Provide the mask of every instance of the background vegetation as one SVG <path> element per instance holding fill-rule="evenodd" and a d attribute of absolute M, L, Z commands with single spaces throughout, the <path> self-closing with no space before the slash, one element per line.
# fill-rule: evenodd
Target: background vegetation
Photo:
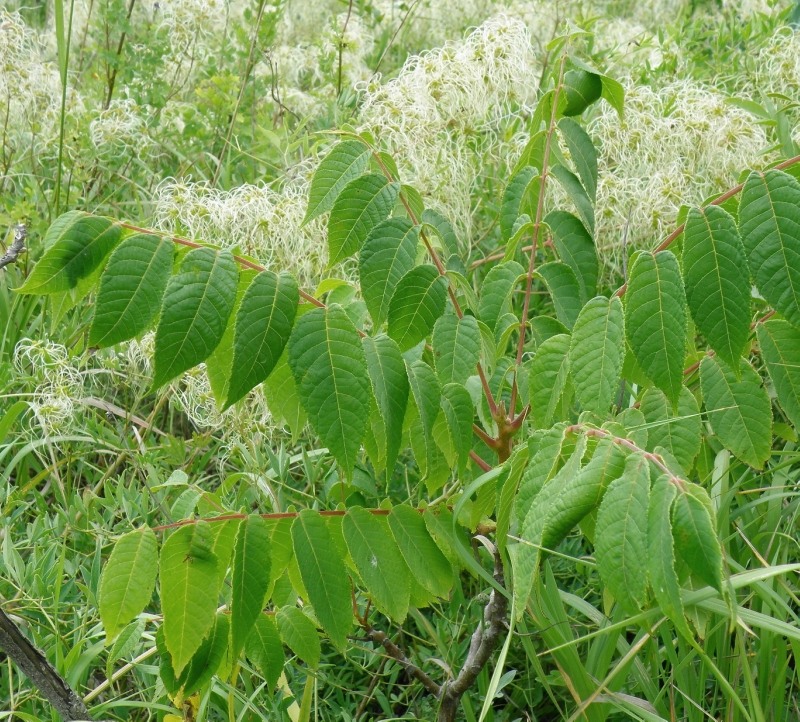
<path fill-rule="evenodd" d="M 153 334 L 93 353 L 85 343 L 96 276 L 69 292 L 40 297 L 13 293 L 30 274 L 48 227 L 65 210 L 80 209 L 214 244 L 294 274 L 301 287 L 347 304 L 358 268 L 348 259 L 329 272 L 324 220 L 304 223 L 313 173 L 336 139 L 327 131 L 344 128 L 373 137 L 424 201 L 453 223 L 463 273 L 477 280 L 506 237 L 499 221 L 506 185 L 528 140 L 531 115 L 555 70 L 551 39 L 568 30 L 576 34 L 574 55 L 620 81 L 626 93 L 622 117 L 608 102 L 592 105 L 583 118 L 599 153 L 594 236 L 600 262 L 598 289 L 607 295 L 627 280 L 632 252 L 656 247 L 693 206 L 735 185 L 743 172 L 797 155 L 800 40 L 790 2 L 447 2 L 305 2 L 57 0 L 53 3 L 7 3 L 0 13 L 0 219 L 9 246 L 17 223 L 28 225 L 27 252 L 0 271 L 0 588 L 4 608 L 101 718 L 150 720 L 177 713 L 158 674 L 160 606 L 148 607 L 116 645 L 107 645 L 97 606 L 101 570 L 115 540 L 130 530 L 228 510 L 281 511 L 421 500 L 421 472 L 408 452 L 386 482 L 365 463 L 346 479 L 306 426 L 292 423 L 260 385 L 242 402 L 221 412 L 203 366 L 153 392 Z M 462 701 L 465 719 L 476 720 L 488 694 L 487 720 L 582 719 L 588 715 L 574 697 L 577 683 L 604 700 L 606 679 L 617 679 L 615 705 L 601 713 L 608 719 L 799 719 L 797 667 L 797 576 L 769 572 L 797 560 L 797 433 L 790 416 L 775 405 L 775 446 L 765 470 L 756 472 L 705 440 L 693 469 L 713 498 L 727 574 L 755 573 L 739 600 L 762 624 L 732 628 L 718 609 L 693 608 L 692 628 L 702 636 L 706 659 L 673 634 L 670 619 L 643 637 L 605 591 L 594 565 L 594 548 L 578 533 L 565 539 L 545 567 L 533 617 L 508 652 L 499 684 L 485 668 Z M 324 643 L 318 667 L 291 653 L 272 693 L 258 664 L 242 669 L 234 685 L 221 676 L 207 682 L 182 714 L 199 720 L 434 719 L 436 702 L 374 639 L 354 637 L 344 653 Z M 458 669 L 486 605 L 487 582 L 463 572 L 447 599 L 383 627 L 425 670 Z M 0 719 L 40 720 L 55 713 L 8 659 L 0 667 Z M 477 536 L 475 557 L 488 567 Z M 553 208 L 570 202 L 554 192 Z"/>

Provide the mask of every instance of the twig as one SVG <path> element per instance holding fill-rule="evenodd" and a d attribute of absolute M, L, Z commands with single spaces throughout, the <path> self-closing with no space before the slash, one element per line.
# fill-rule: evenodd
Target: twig
<path fill-rule="evenodd" d="M 10 246 L 0 259 L 0 270 L 8 265 L 17 261 L 19 256 L 27 250 L 24 244 L 27 237 L 27 229 L 25 224 L 20 223 L 15 226 L 14 233 L 14 238 Z"/>
<path fill-rule="evenodd" d="M 82 700 L 50 663 L 47 659 L 23 634 L 11 618 L 0 607 L 0 647 L 28 678 L 43 696 L 56 710 L 66 722 L 77 720 L 92 720 Z"/>
<path fill-rule="evenodd" d="M 369 639 L 374 642 L 381 645 L 390 657 L 397 661 L 403 668 L 409 676 L 420 682 L 430 694 L 438 698 L 441 693 L 442 687 L 410 660 L 400 648 L 383 632 L 373 628 L 365 618 L 362 622 L 362 626 Z"/>
<path fill-rule="evenodd" d="M 455 679 L 442 685 L 440 694 L 441 704 L 438 716 L 438 722 L 451 722 L 455 720 L 461 697 L 472 686 L 494 651 L 507 624 L 507 598 L 493 589 L 484 610 L 484 620 L 472 635 L 469 651 L 463 667 Z M 501 587 L 504 583 L 502 561 L 500 555 L 496 550 L 494 562 L 494 578 Z"/>

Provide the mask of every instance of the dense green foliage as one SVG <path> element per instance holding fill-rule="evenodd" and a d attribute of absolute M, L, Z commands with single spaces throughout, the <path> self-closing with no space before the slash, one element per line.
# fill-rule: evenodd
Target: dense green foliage
<path fill-rule="evenodd" d="M 518 122 L 525 128 L 485 211 L 493 244 L 466 243 L 463 223 L 413 183 L 401 152 L 375 130 L 342 126 L 324 136 L 299 227 L 321 237 L 328 262 L 314 289 L 301 271 L 245 248 L 129 223 L 118 210 L 68 210 L 49 223 L 36 261 L 8 294 L 5 348 L 15 313 L 29 336 L 46 336 L 46 317 L 85 358 L 110 359 L 129 341 L 145 359 L 146 379 L 124 392 L 125 406 L 92 398 L 122 433 L 87 430 L 16 441 L 25 421 L 46 412 L 23 399 L 2 409 L 0 431 L 4 508 L 10 522 L 3 537 L 4 595 L 49 600 L 36 615 L 58 614 L 64 574 L 75 574 L 71 604 L 98 621 L 69 652 L 55 627 L 37 640 L 70 684 L 96 688 L 85 697 L 97 719 L 311 719 L 315 704 L 317 719 L 521 719 L 788 719 L 796 708 L 797 627 L 795 498 L 800 392 L 800 192 L 796 156 L 741 169 L 741 183 L 702 203 L 685 203 L 670 235 L 631 252 L 623 268 L 608 272 L 599 244 L 608 231 L 598 195 L 609 169 L 586 124 L 604 108 L 625 124 L 626 88 L 587 63 L 584 32 L 550 38 L 538 96 Z M 192 374 L 205 376 L 215 408 L 231 416 L 262 393 L 275 428 L 273 440 L 246 426 L 236 451 L 185 431 L 186 420 L 163 406 Z M 376 688 L 390 667 L 404 689 L 394 701 Z M 10 539 L 11 524 L 26 528 L 30 549 L 19 551 Z M 75 534 L 75 547 L 46 548 L 51 534 Z M 86 677 L 105 653 L 107 685 Z M 64 365 L 55 357 L 42 363 L 52 379 Z M 47 504 L 60 506 L 62 517 L 47 516 Z"/>

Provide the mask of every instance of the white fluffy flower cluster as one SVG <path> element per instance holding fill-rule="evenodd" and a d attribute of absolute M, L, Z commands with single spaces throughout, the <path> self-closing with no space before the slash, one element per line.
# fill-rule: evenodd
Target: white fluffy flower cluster
<path fill-rule="evenodd" d="M 412 183 L 421 193 L 427 205 L 441 209 L 448 215 L 462 236 L 467 239 L 470 233 L 470 192 L 478 174 L 484 153 L 494 144 L 498 129 L 511 110 L 533 101 L 538 63 L 526 24 L 505 14 L 485 22 L 462 41 L 449 43 L 438 49 L 410 57 L 396 78 L 384 83 L 377 77 L 363 89 L 363 103 L 360 115 L 360 128 L 373 134 L 381 147 L 396 155 L 404 181 Z"/>
<path fill-rule="evenodd" d="M 147 118 L 153 111 L 147 106 L 141 106 L 131 98 L 112 100 L 108 108 L 99 112 L 89 125 L 89 133 L 92 144 L 99 157 L 109 156 L 121 152 L 131 152 L 141 160 L 145 158 L 152 145 L 152 140 L 147 127 Z"/>
<path fill-rule="evenodd" d="M 288 270 L 294 274 L 301 286 L 311 287 L 318 281 L 328 259 L 321 221 L 315 221 L 302 225 L 307 206 L 310 169 L 307 163 L 293 168 L 294 178 L 286 182 L 279 190 L 269 185 L 243 185 L 228 191 L 215 190 L 206 184 L 170 180 L 163 183 L 156 192 L 155 218 L 157 227 L 172 233 L 184 233 L 196 238 L 225 247 L 236 246 L 274 271 Z"/>
<path fill-rule="evenodd" d="M 14 364 L 19 377 L 27 377 L 36 386 L 33 394 L 27 401 L 37 428 L 32 428 L 30 432 L 50 437 L 68 431 L 73 425 L 76 412 L 76 401 L 82 397 L 83 379 L 80 371 L 72 364 L 66 347 L 48 340 L 23 338 L 17 344 L 14 351 Z"/>
<path fill-rule="evenodd" d="M 11 160 L 30 151 L 36 154 L 50 150 L 59 132 L 61 82 L 57 68 L 45 60 L 45 50 L 34 33 L 28 29 L 18 13 L 9 13 L 0 8 L 0 98 L 1 138 L 0 159 L 10 164 Z M 83 106 L 80 96 L 73 90 L 69 90 L 67 109 L 79 109 Z"/>
<path fill-rule="evenodd" d="M 764 129 L 753 122 L 749 114 L 727 102 L 724 96 L 712 88 L 693 81 L 677 81 L 657 91 L 641 84 L 626 88 L 625 114 L 622 120 L 606 103 L 588 126 L 600 148 L 596 238 L 599 250 L 618 271 L 621 267 L 619 255 L 623 252 L 622 241 L 626 233 L 627 245 L 636 248 L 654 246 L 675 223 L 681 203 L 696 203 L 735 184 L 740 173 L 749 167 L 761 165 L 767 141 Z"/>

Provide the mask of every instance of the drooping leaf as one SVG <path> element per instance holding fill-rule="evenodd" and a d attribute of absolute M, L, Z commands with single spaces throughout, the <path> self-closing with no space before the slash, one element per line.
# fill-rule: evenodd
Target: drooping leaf
<path fill-rule="evenodd" d="M 474 374 L 479 360 L 481 339 L 478 323 L 474 316 L 466 315 L 459 319 L 455 314 L 447 314 L 439 317 L 434 326 L 431 342 L 437 374 L 442 384 L 451 383 L 464 384 L 469 377 Z"/>
<path fill-rule="evenodd" d="M 200 690 L 218 671 L 228 650 L 230 624 L 227 615 L 221 613 L 217 613 L 211 630 L 185 669 L 179 681 L 182 688 L 182 694 L 186 697 L 190 696 Z"/>
<path fill-rule="evenodd" d="M 205 369 L 215 401 L 220 408 L 224 406 L 229 392 L 233 362 L 233 348 L 235 332 L 236 320 L 243 299 L 247 290 L 259 272 L 250 268 L 241 268 L 239 273 L 234 304 L 221 340 L 212 353 L 205 361 Z"/>
<path fill-rule="evenodd" d="M 522 523 L 534 499 L 541 489 L 552 477 L 558 469 L 560 459 L 565 440 L 564 424 L 560 424 L 545 430 L 534 432 L 541 435 L 537 445 L 530 458 L 520 481 L 512 515 L 512 522 Z"/>
<path fill-rule="evenodd" d="M 520 541 L 507 547 L 514 574 L 513 596 L 518 620 L 523 615 L 534 583 L 537 578 L 543 543 L 542 539 L 546 522 L 546 514 L 552 501 L 552 491 L 544 492 L 556 487 L 561 488 L 566 481 L 574 477 L 579 473 L 586 448 L 586 437 L 581 435 L 575 448 L 564 465 L 541 489 L 526 512 L 519 531 Z"/>
<path fill-rule="evenodd" d="M 441 245 L 445 259 L 459 252 L 459 245 L 456 233 L 449 219 L 435 209 L 425 209 L 420 218 L 422 223 L 434 229 L 436 234 L 441 241 Z"/>
<path fill-rule="evenodd" d="M 536 269 L 536 274 L 542 278 L 547 286 L 559 321 L 565 325 L 568 329 L 572 329 L 581 309 L 580 287 L 577 279 L 571 267 L 565 263 L 558 261 L 544 263 Z"/>
<path fill-rule="evenodd" d="M 434 372 L 429 365 L 422 361 L 415 361 L 407 364 L 408 379 L 419 417 L 421 444 L 417 444 L 418 439 L 412 434 L 411 442 L 424 478 L 436 469 L 438 458 L 441 453 L 434 440 L 434 425 L 440 412 L 441 394 L 441 386 Z M 421 446 L 422 454 L 418 452 L 417 446 Z"/>
<path fill-rule="evenodd" d="M 288 362 L 288 354 L 285 349 L 275 368 L 264 384 L 265 394 L 270 411 L 276 423 L 285 422 L 291 431 L 296 439 L 305 426 L 307 419 L 306 413 L 302 406 L 297 391 L 297 386 Z"/>
<path fill-rule="evenodd" d="M 445 597 L 453 584 L 453 574 L 451 565 L 429 534 L 422 514 L 406 505 L 394 506 L 388 517 L 388 523 L 393 537 L 414 579 L 432 594 L 438 597 Z"/>
<path fill-rule="evenodd" d="M 676 493 L 676 488 L 667 475 L 661 475 L 652 484 L 648 514 L 648 551 L 647 558 L 650 583 L 655 597 L 661 609 L 685 638 L 693 638 L 684 615 L 679 583 L 675 569 L 675 560 L 671 516 L 671 509 Z"/>
<path fill-rule="evenodd" d="M 100 266 L 122 237 L 122 228 L 109 218 L 95 216 L 79 211 L 70 211 L 58 217 L 49 228 L 43 241 L 46 250 L 24 283 L 16 292 L 27 294 L 52 294 L 74 288 L 80 280 L 87 277 Z"/>
<path fill-rule="evenodd" d="M 692 208 L 688 213 L 684 233 L 682 267 L 688 305 L 695 323 L 713 349 L 732 367 L 736 366 L 749 336 L 750 310 L 750 291 L 749 274 L 744 251 L 734 219 L 724 210 L 716 206 L 708 206 L 703 209 Z"/>
<path fill-rule="evenodd" d="M 595 551 L 599 573 L 612 594 L 627 610 L 635 613 L 642 607 L 647 586 L 647 529 L 650 488 L 649 462 L 640 454 L 633 454 L 627 459 L 623 475 L 611 482 L 598 509 L 596 528 Z"/>
<path fill-rule="evenodd" d="M 594 206 L 586 190 L 577 176 L 561 164 L 554 164 L 551 170 L 552 175 L 556 178 L 574 205 L 577 212 L 586 228 L 592 233 L 594 232 L 595 222 Z"/>
<path fill-rule="evenodd" d="M 221 581 L 218 559 L 211 550 L 212 535 L 206 522 L 198 522 L 176 529 L 163 545 L 159 564 L 161 605 L 164 618 L 163 628 L 166 646 L 170 654 L 175 674 L 179 676 L 200 646 L 214 624 Z"/>
<path fill-rule="evenodd" d="M 441 399 L 442 418 L 445 423 L 456 457 L 455 462 L 463 472 L 467 464 L 469 452 L 472 446 L 472 430 L 474 411 L 472 399 L 469 393 L 463 385 L 454 383 L 443 384 Z"/>
<path fill-rule="evenodd" d="M 174 246 L 170 240 L 149 234 L 137 233 L 126 238 L 112 253 L 101 278 L 88 340 L 89 346 L 107 347 L 135 337 L 147 330 L 157 314 L 171 272 Z"/>
<path fill-rule="evenodd" d="M 519 215 L 523 212 L 521 208 L 526 189 L 531 181 L 539 174 L 537 169 L 530 165 L 522 168 L 512 176 L 505 190 L 502 201 L 500 215 L 500 223 L 501 237 L 505 241 L 511 238 L 513 234 L 513 229 Z"/>
<path fill-rule="evenodd" d="M 696 484 L 687 482 L 678 492 L 673 504 L 672 515 L 673 533 L 676 550 L 687 563 L 692 571 L 704 582 L 723 594 L 722 577 L 722 553 L 713 520 L 711 501 L 706 490 Z"/>
<path fill-rule="evenodd" d="M 191 250 L 183 260 L 179 272 L 169 279 L 164 297 L 160 320 L 156 330 L 154 360 L 155 371 L 152 385 L 156 388 L 205 360 L 216 347 L 222 338 L 235 301 L 237 285 L 237 266 L 230 251 L 217 251 L 205 247 Z"/>
<path fill-rule="evenodd" d="M 764 172 L 752 172 L 745 182 L 740 201 L 739 214 L 739 228 L 753 279 L 757 288 L 765 299 L 794 326 L 800 327 L 800 183 L 786 173 L 775 169 Z"/>
<path fill-rule="evenodd" d="M 385 446 L 384 452 L 387 470 L 392 470 L 401 446 L 403 424 L 408 400 L 409 390 L 408 378 L 404 362 L 398 346 L 392 339 L 382 334 L 375 337 L 364 337 L 362 341 L 367 367 L 385 436 Z"/>
<path fill-rule="evenodd" d="M 334 146 L 320 163 L 313 176 L 309 193 L 309 200 L 303 224 L 307 223 L 315 218 L 331 209 L 340 193 L 349 182 L 362 174 L 368 166 L 370 155 L 370 150 L 365 144 L 357 140 L 344 140 Z"/>
<path fill-rule="evenodd" d="M 313 622 L 299 609 L 293 606 L 285 606 L 277 611 L 276 620 L 279 634 L 281 639 L 291 650 L 296 655 L 313 669 L 319 665 L 321 654 L 321 648 L 319 636 Z"/>
<path fill-rule="evenodd" d="M 445 277 L 440 275 L 436 267 L 430 264 L 423 264 L 412 269 L 399 281 L 389 304 L 388 317 L 388 333 L 398 344 L 402 352 L 410 349 L 426 337 L 433 328 L 434 324 L 444 311 L 447 298 L 447 282 Z"/>
<path fill-rule="evenodd" d="M 545 218 L 545 222 L 550 229 L 552 235 L 552 239 L 561 261 L 570 266 L 575 274 L 581 289 L 580 299 L 584 302 L 595 296 L 599 271 L 599 266 L 596 249 L 591 236 L 581 221 L 573 214 L 563 211 L 552 211 Z"/>
<path fill-rule="evenodd" d="M 481 286 L 477 317 L 493 331 L 497 323 L 498 319 L 511 309 L 511 293 L 518 280 L 525 272 L 522 266 L 518 262 L 510 261 L 495 266 L 488 272 Z"/>
<path fill-rule="evenodd" d="M 273 690 L 283 670 L 285 659 L 275 617 L 261 613 L 257 618 L 251 633 L 248 637 L 245 646 L 246 655 L 256 667 L 267 683 L 268 690 Z M 318 637 L 312 624 L 311 631 L 316 639 Z"/>
<path fill-rule="evenodd" d="M 636 257 L 631 268 L 625 302 L 625 331 L 630 347 L 642 370 L 653 383 L 664 392 L 673 404 L 677 402 L 682 385 L 686 342 L 686 315 L 684 290 L 677 260 L 671 252 L 663 251 L 656 254 L 641 252 Z"/>
<path fill-rule="evenodd" d="M 758 374 L 746 360 L 740 359 L 739 377 L 728 367 L 715 357 L 707 357 L 702 360 L 700 367 L 701 387 L 707 415 L 712 428 L 724 446 L 744 462 L 758 469 L 763 467 L 771 452 L 771 432 L 772 418 L 769 398 Z"/>
<path fill-rule="evenodd" d="M 601 414 L 607 411 L 618 389 L 624 354 L 624 324 L 622 304 L 618 297 L 606 298 L 601 296 L 592 299 L 581 310 L 575 323 L 569 350 L 569 364 L 577 398 L 585 410 Z"/>
<path fill-rule="evenodd" d="M 414 266 L 418 241 L 419 228 L 405 218 L 391 218 L 376 225 L 368 235 L 359 255 L 359 275 L 362 294 L 375 327 L 379 327 L 387 318 L 391 299 L 398 283 Z"/>
<path fill-rule="evenodd" d="M 239 526 L 233 555 L 231 605 L 231 649 L 233 658 L 237 658 L 253 625 L 261 615 L 270 583 L 270 528 L 265 520 L 255 515 L 249 515 Z"/>
<path fill-rule="evenodd" d="M 388 216 L 397 201 L 401 185 L 395 182 L 391 183 L 381 174 L 370 173 L 355 178 L 345 185 L 332 207 L 328 225 L 328 244 L 329 266 L 332 266 L 358 252 L 364 243 L 370 231 Z"/>
<path fill-rule="evenodd" d="M 774 387 L 778 402 L 793 426 L 800 429 L 800 330 L 783 320 L 772 319 L 766 322 L 758 324 L 756 328 L 757 336 L 766 368 Z"/>
<path fill-rule="evenodd" d="M 305 314 L 296 322 L 288 343 L 288 359 L 297 387 L 300 399 L 314 429 L 349 476 L 352 472 L 366 428 L 370 389 L 365 356 L 357 331 L 341 306 L 334 305 L 325 309 L 317 308 Z"/>
<path fill-rule="evenodd" d="M 573 162 L 583 185 L 586 190 L 591 201 L 594 202 L 596 196 L 597 182 L 597 152 L 589 135 L 577 122 L 566 116 L 558 122 L 558 128 L 568 148 Z"/>
<path fill-rule="evenodd" d="M 99 590 L 99 611 L 107 639 L 111 640 L 135 617 L 142 612 L 150 600 L 155 586 L 158 563 L 158 546 L 155 534 L 148 527 L 126 533 L 117 541 L 101 576 Z"/>
<path fill-rule="evenodd" d="M 324 519 L 315 511 L 307 509 L 300 512 L 292 525 L 292 537 L 296 558 L 302 579 L 319 622 L 337 648 L 344 649 L 348 634 L 352 626 L 352 609 L 349 580 L 343 560 L 335 547 Z"/>
<path fill-rule="evenodd" d="M 600 75 L 589 71 L 583 68 L 568 70 L 564 76 L 564 92 L 566 96 L 567 103 L 563 113 L 566 116 L 580 115 L 587 107 L 600 99 L 603 89 L 603 84 Z"/>
<path fill-rule="evenodd" d="M 570 336 L 566 334 L 561 334 L 549 338 L 540 345 L 530 365 L 529 384 L 530 404 L 531 408 L 530 415 L 535 425 L 540 428 L 549 427 L 552 422 L 568 380 Z"/>
<path fill-rule="evenodd" d="M 388 523 L 385 518 L 379 517 L 360 507 L 351 507 L 342 521 L 342 529 L 348 549 L 358 572 L 377 608 L 398 623 L 402 622 L 407 614 L 411 584 L 408 568 L 397 546 L 393 541 Z"/>
<path fill-rule="evenodd" d="M 700 450 L 702 438 L 702 427 L 699 406 L 694 396 L 686 387 L 682 387 L 676 409 L 660 390 L 652 387 L 645 391 L 640 403 L 640 409 L 644 416 L 647 425 L 648 439 L 648 448 L 652 450 L 658 446 L 665 447 L 676 459 L 684 471 L 689 473 Z"/>
<path fill-rule="evenodd" d="M 299 294 L 296 280 L 286 272 L 277 274 L 264 270 L 256 276 L 246 290 L 236 315 L 233 348 L 233 362 L 228 395 L 225 406 L 229 406 L 241 399 L 253 388 L 266 379 L 276 366 L 290 335 L 299 303 Z"/>

